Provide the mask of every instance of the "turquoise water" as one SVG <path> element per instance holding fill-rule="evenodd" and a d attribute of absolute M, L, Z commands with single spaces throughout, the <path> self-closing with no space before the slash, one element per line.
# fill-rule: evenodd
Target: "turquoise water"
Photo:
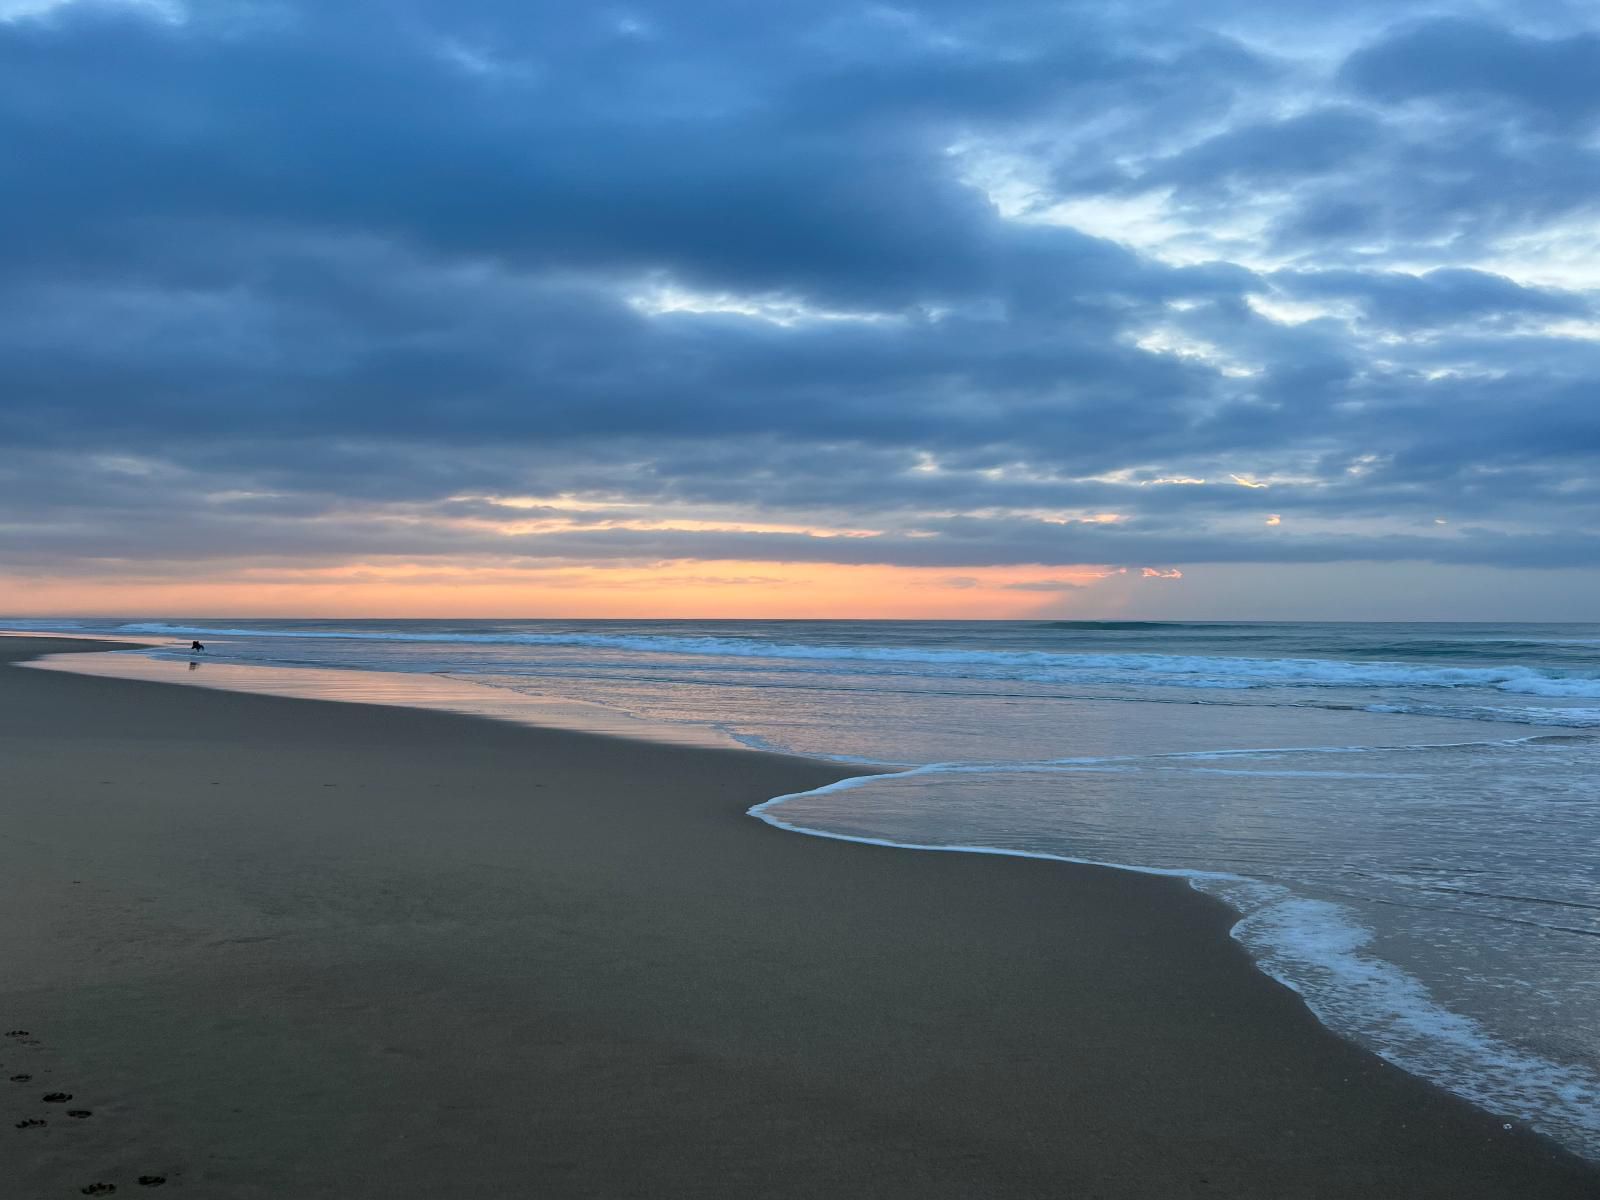
<path fill-rule="evenodd" d="M 1241 911 L 1235 934 L 1268 972 L 1297 989 L 1326 1023 L 1408 1069 L 1600 1158 L 1600 674 L 1600 625 L 1055 622 L 356 622 L 109 619 L 5 625 L 173 639 L 141 656 L 183 663 L 192 636 L 208 644 L 205 664 L 357 671 L 398 685 L 425 674 L 472 695 L 568 702 L 608 715 L 607 728 L 703 730 L 742 745 L 904 769 L 761 805 L 756 816 L 804 833 L 927 848 L 1036 855 L 1179 874 Z"/>

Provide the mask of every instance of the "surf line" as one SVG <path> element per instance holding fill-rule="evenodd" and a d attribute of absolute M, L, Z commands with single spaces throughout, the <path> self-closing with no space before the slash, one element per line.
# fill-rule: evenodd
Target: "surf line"
<path fill-rule="evenodd" d="M 778 829 L 808 836 L 893 849 L 980 854 L 1050 861 L 1186 880 L 1191 888 L 1221 902 L 1238 915 L 1229 936 L 1245 948 L 1258 972 L 1295 992 L 1320 1024 L 1399 1068 L 1446 1089 L 1490 1113 L 1513 1115 L 1584 1157 L 1600 1162 L 1600 1111 L 1590 1101 L 1600 1090 L 1600 1078 L 1580 1066 L 1558 1063 L 1500 1041 L 1471 1018 L 1441 1006 L 1421 982 L 1392 962 L 1362 952 L 1371 937 L 1364 927 L 1347 919 L 1340 906 L 1303 897 L 1283 885 L 1231 872 L 1145 866 L 1020 849 L 962 844 L 919 843 L 823 830 L 784 820 L 773 811 L 788 801 L 858 789 L 871 784 L 926 775 L 1017 771 L 1019 764 L 938 763 L 905 770 L 846 778 L 814 789 L 773 797 L 746 810 L 748 814 Z M 1293 925 L 1315 908 L 1323 936 L 1307 946 L 1286 927 L 1271 933 L 1274 923 Z M 1293 969 L 1314 967 L 1333 976 L 1330 985 Z M 1399 1042 L 1385 1041 L 1383 1031 L 1398 1026 L 1411 1036 Z M 1112 757 L 1104 761 L 1205 756 L 1190 754 Z M 1544 740 L 1537 736 L 1504 740 L 1512 743 Z M 1324 752 L 1347 752 L 1355 747 L 1319 748 Z M 1061 768 L 1061 760 L 1034 769 Z M 1465 745 L 1505 744 L 1499 740 Z"/>

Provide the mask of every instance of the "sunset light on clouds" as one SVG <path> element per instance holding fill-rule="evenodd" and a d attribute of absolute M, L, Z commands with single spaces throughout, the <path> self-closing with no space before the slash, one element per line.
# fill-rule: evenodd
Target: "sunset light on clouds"
<path fill-rule="evenodd" d="M 337 615 L 1333 616 L 1313 579 L 1340 572 L 1386 598 L 1372 616 L 1475 615 L 1518 588 L 1537 597 L 1528 615 L 1582 616 L 1600 596 L 1595 199 L 1600 39 L 1561 3 L 1445 4 L 1413 19 L 1390 6 L 1068 3 L 750 6 L 711 0 L 618 9 L 410 0 L 405 5 L 34 0 L 0 5 L 0 128 L 8 145 L 0 338 L 0 610 L 18 614 L 138 610 Z"/>
<path fill-rule="evenodd" d="M 291 616 L 311 611 L 332 616 L 429 616 L 494 617 L 512 610 L 529 617 L 564 616 L 576 611 L 598 618 L 653 616 L 672 618 L 823 618 L 827 617 L 960 619 L 974 616 L 1024 618 L 1059 611 L 1061 598 L 1129 573 L 1125 570 L 1008 568 L 974 568 L 957 574 L 949 569 L 770 562 L 663 562 L 616 568 L 568 567 L 505 569 L 448 561 L 436 563 L 349 564 L 328 568 L 247 568 L 231 579 L 195 585 L 143 575 L 133 566 L 112 585 L 74 579 L 33 579 L 0 592 L 0 601 L 13 611 L 182 611 L 198 597 L 215 611 L 260 616 Z"/>

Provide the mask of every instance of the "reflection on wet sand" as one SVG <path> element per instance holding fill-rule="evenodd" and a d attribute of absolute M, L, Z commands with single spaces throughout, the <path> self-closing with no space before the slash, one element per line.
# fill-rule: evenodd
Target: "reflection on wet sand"
<path fill-rule="evenodd" d="M 712 748 L 744 748 L 728 735 L 707 727 L 636 718 L 603 705 L 532 695 L 477 684 L 460 678 L 429 674 L 247 665 L 208 661 L 204 682 L 187 678 L 201 663 L 150 657 L 148 651 L 123 651 L 104 653 L 78 653 L 48 656 L 23 664 L 28 667 L 116 678 L 173 683 L 287 697 L 434 709 L 540 726 Z"/>

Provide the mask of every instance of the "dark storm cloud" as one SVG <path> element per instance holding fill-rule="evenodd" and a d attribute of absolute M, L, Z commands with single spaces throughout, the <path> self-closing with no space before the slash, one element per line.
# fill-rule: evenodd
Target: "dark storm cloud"
<path fill-rule="evenodd" d="M 1251 123 L 1219 133 L 1160 162 L 1150 174 L 1147 181 L 1200 190 L 1264 185 L 1346 173 L 1356 164 L 1380 150 L 1385 140 L 1381 123 L 1370 114 L 1347 108 L 1326 108 L 1279 120 Z"/>
<path fill-rule="evenodd" d="M 1440 268 L 1418 275 L 1389 272 L 1336 270 L 1283 272 L 1272 275 L 1272 283 L 1294 297 L 1349 299 L 1361 307 L 1364 316 L 1380 328 L 1408 331 L 1475 322 L 1507 324 L 1540 317 L 1583 317 L 1595 314 L 1595 302 L 1581 294 L 1523 286 L 1505 277 L 1477 270 Z"/>
<path fill-rule="evenodd" d="M 391 235 L 444 252 L 483 255 L 527 265 L 637 270 L 671 265 L 691 281 L 895 302 L 971 288 L 989 269 L 987 242 L 996 232 L 983 199 L 951 177 L 939 158 L 947 123 L 985 122 L 1034 110 L 1091 79 L 1158 70 L 1155 61 L 1122 61 L 1065 36 L 1017 61 L 1003 45 L 973 56 L 903 48 L 898 59 L 863 61 L 800 48 L 724 6 L 665 7 L 647 19 L 660 35 L 609 30 L 604 11 L 582 8 L 526 16 L 522 6 L 410 6 L 408 21 L 378 7 L 365 22 L 308 5 L 242 36 L 200 7 L 193 26 L 169 27 L 120 8 L 73 4 L 50 20 L 17 22 L 0 39 L 0 67 L 9 79 L 9 134 L 20 167 L 7 182 L 16 207 L 51 216 L 47 229 L 11 227 L 20 240 L 79 239 L 115 257 L 119 232 L 131 221 L 218 219 Z M 68 106 L 36 104 L 73 80 Z M 819 25 L 853 10 L 819 5 Z"/>
<path fill-rule="evenodd" d="M 1501 103 L 1523 118 L 1569 126 L 1586 122 L 1600 114 L 1600 37 L 1590 32 L 1555 38 L 1523 35 L 1506 28 L 1458 18 L 1441 18 L 1406 28 L 1354 54 L 1344 65 L 1343 76 L 1356 89 L 1379 100 L 1391 102 L 1423 99 L 1450 104 L 1478 101 Z"/>
<path fill-rule="evenodd" d="M 640 562 L 681 557 L 961 565 L 1385 560 L 1545 565 L 1593 558 L 1597 275 L 1556 286 L 1515 275 L 1518 247 L 1559 242 L 1600 193 L 1594 34 L 1449 19 L 1389 28 L 1376 6 L 1342 65 L 1278 49 L 1258 6 L 989 5 L 691 4 L 633 6 L 192 4 L 180 20 L 141 6 L 80 1 L 0 24 L 0 506 L 0 562 L 31 571 L 145 558 L 190 564 L 475 556 L 517 562 Z M 1186 253 L 1170 254 L 1116 214 L 1155 197 Z M 613 527 L 648 512 L 729 524 L 710 532 Z M 736 530 L 738 523 L 876 529 L 871 539 Z M 1056 201 L 1108 206 L 1093 235 L 1050 213 Z M 515 534 L 487 527 L 541 519 L 572 526 Z"/>

